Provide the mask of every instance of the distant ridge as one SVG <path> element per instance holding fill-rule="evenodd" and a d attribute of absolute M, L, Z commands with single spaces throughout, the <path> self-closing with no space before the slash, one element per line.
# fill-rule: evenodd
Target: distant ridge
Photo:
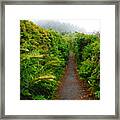
<path fill-rule="evenodd" d="M 36 24 L 44 28 L 49 29 L 50 29 L 50 28 L 55 30 L 61 33 L 66 33 L 79 32 L 84 32 L 86 31 L 82 28 L 78 28 L 80 27 L 73 25 L 69 23 L 63 23 L 58 21 L 46 20 L 41 20 L 39 21 L 34 21 Z"/>

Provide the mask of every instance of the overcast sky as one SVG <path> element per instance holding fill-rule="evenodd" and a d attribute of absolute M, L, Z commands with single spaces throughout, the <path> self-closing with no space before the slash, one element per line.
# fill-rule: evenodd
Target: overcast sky
<path fill-rule="evenodd" d="M 58 21 L 62 23 L 68 23 L 75 26 L 79 27 L 82 31 L 82 32 L 91 33 L 96 32 L 100 32 L 100 20 L 90 20 L 86 19 L 88 20 L 49 20 L 52 21 Z M 32 21 L 36 23 L 39 23 L 37 22 L 41 20 L 37 20 L 33 19 Z M 42 21 L 44 21 L 43 19 Z"/>
<path fill-rule="evenodd" d="M 69 23 L 79 27 L 80 28 L 85 30 L 85 32 L 94 32 L 99 31 L 100 33 L 100 21 L 98 20 L 60 20 L 60 22 L 65 23 Z"/>

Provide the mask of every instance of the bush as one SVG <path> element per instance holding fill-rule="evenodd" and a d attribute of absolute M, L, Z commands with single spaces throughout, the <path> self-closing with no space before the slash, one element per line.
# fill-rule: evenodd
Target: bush
<path fill-rule="evenodd" d="M 54 95 L 61 76 L 62 76 L 63 72 L 67 62 L 69 50 L 68 47 L 68 43 L 64 36 L 63 36 L 59 33 L 51 29 L 45 29 L 37 25 L 30 21 L 26 20 L 21 20 L 20 23 L 20 83 L 21 99 L 47 99 L 52 99 L 52 98 Z M 32 82 L 35 80 L 44 76 L 55 76 L 54 79 L 50 80 L 51 79 L 40 80 L 42 81 Z"/>
<path fill-rule="evenodd" d="M 89 83 L 91 91 L 92 91 L 96 98 L 97 99 L 101 98 L 100 97 L 100 39 L 98 35 L 96 34 L 89 35 L 80 33 L 76 33 L 74 34 L 75 36 L 75 40 L 74 42 L 75 46 L 74 50 L 76 54 L 77 61 L 78 67 L 78 71 L 79 75 L 81 78 L 82 79 L 87 80 L 88 84 Z"/>

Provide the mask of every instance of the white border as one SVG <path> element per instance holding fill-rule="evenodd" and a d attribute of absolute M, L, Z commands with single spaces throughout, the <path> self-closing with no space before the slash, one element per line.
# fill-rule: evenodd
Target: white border
<path fill-rule="evenodd" d="M 62 5 L 9 5 L 5 5 L 5 115 L 115 115 L 115 5 L 68 5 L 70 6 Z M 50 100 L 49 101 L 45 100 L 27 101 L 29 100 L 21 101 L 19 100 L 20 92 L 20 67 L 19 62 L 20 64 L 19 55 L 20 57 L 19 51 L 20 45 L 19 47 L 20 40 L 19 31 L 20 33 L 19 20 L 22 19 L 35 19 L 33 18 L 40 19 L 51 19 L 58 20 L 62 19 L 66 20 L 77 19 L 96 19 L 101 21 L 101 32 L 100 63 L 100 80 L 101 96 L 100 100 L 96 101 L 92 100 L 88 101 L 89 100 L 79 100 L 71 101 L 63 100 L 65 101 L 60 100 L 56 101 Z"/>

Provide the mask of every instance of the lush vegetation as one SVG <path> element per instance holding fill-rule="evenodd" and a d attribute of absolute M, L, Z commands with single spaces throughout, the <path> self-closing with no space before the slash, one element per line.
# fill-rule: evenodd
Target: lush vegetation
<path fill-rule="evenodd" d="M 69 49 L 68 48 L 68 43 L 67 39 L 59 33 L 51 29 L 48 30 L 40 27 L 36 25 L 32 22 L 27 20 L 21 20 L 20 23 L 20 70 L 21 74 L 20 78 L 21 84 L 20 83 L 21 93 L 21 99 L 33 99 L 37 100 L 42 99 L 52 99 L 55 92 L 59 83 L 59 80 L 63 74 L 65 65 L 67 61 Z"/>
<path fill-rule="evenodd" d="M 80 80 L 81 79 L 87 80 L 90 86 L 90 88 L 92 92 L 98 100 L 100 97 L 100 57 L 100 39 L 98 35 L 94 34 L 90 35 L 76 32 L 74 33 L 60 33 L 52 29 L 46 29 L 39 26 L 30 21 L 26 20 L 21 20 L 20 23 L 20 95 L 21 99 L 43 100 L 48 99 L 53 99 L 59 84 L 64 72 L 64 69 L 67 63 L 68 59 L 69 51 L 72 50 L 75 54 L 78 66 L 78 72 L 80 76 Z"/>
<path fill-rule="evenodd" d="M 90 35 L 85 34 L 81 33 L 76 33 L 78 32 L 74 33 L 74 47 L 75 45 L 74 51 L 76 54 L 77 61 L 78 65 L 78 71 L 80 78 L 80 79 L 87 80 L 87 82 L 88 82 L 90 86 L 90 89 L 97 100 L 98 99 L 100 98 L 100 42 L 99 33 Z"/>

